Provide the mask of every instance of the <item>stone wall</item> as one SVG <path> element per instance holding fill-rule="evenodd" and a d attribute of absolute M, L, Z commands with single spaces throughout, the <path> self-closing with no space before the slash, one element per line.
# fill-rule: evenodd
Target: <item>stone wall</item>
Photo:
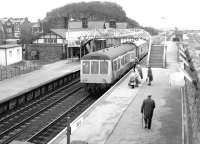
<path fill-rule="evenodd" d="M 188 66 L 186 65 L 184 65 L 184 69 L 188 74 L 190 76 L 191 80 L 185 77 L 184 97 L 185 101 L 186 110 L 187 116 L 186 120 L 187 130 L 186 134 L 187 136 L 187 141 L 183 144 L 200 144 L 200 87 L 198 67 L 196 66 L 200 65 L 196 62 L 199 62 L 199 58 L 198 61 L 195 52 L 193 48 L 187 45 L 188 46 L 184 45 L 182 46 L 186 49 L 185 50 L 184 52 L 187 58 L 186 59 Z M 179 47 L 181 46 L 180 44 Z"/>
<path fill-rule="evenodd" d="M 31 45 L 26 45 L 25 52 L 25 57 L 27 60 L 31 60 L 36 59 L 47 61 L 56 61 L 62 59 L 64 55 L 63 52 L 63 45 L 55 44 L 29 44 Z"/>
<path fill-rule="evenodd" d="M 187 132 L 189 136 L 189 144 L 199 144 L 200 142 L 200 108 L 200 99 L 199 94 L 200 94 L 199 90 L 196 90 L 196 89 L 192 83 L 186 79 L 185 80 L 185 95 L 187 112 L 188 126 L 188 132 Z"/>

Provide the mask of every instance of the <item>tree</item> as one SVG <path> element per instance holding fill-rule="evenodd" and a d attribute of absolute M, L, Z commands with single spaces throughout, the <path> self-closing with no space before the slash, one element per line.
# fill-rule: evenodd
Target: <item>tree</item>
<path fill-rule="evenodd" d="M 33 37 L 31 24 L 32 23 L 28 22 L 25 21 L 21 26 L 21 32 L 20 39 L 20 43 L 25 44 L 30 44 L 32 41 Z"/>
<path fill-rule="evenodd" d="M 94 2 L 87 2 L 72 3 L 59 8 L 53 9 L 52 11 L 48 12 L 45 19 L 48 24 L 48 25 L 50 28 L 54 28 L 58 26 L 59 25 L 64 23 L 64 17 L 69 17 L 69 19 L 72 18 L 76 20 L 81 20 L 81 18 L 86 17 L 89 19 L 87 20 L 98 20 L 103 21 L 101 20 L 110 21 L 110 19 L 114 19 L 119 22 L 128 22 L 131 28 L 134 27 L 138 27 L 139 25 L 137 22 L 127 17 L 125 12 L 121 6 L 115 3 L 109 2 L 102 2 L 96 1 Z"/>

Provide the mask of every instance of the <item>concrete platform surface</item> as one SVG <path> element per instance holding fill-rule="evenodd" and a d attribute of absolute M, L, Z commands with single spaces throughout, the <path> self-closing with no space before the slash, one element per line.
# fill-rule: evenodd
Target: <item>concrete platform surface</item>
<path fill-rule="evenodd" d="M 144 75 L 145 76 L 142 83 L 139 87 L 135 89 L 131 89 L 127 86 L 129 77 L 120 84 L 115 89 L 101 104 L 97 105 L 88 117 L 84 119 L 81 126 L 72 133 L 71 138 L 72 141 L 77 140 L 88 142 L 88 144 L 181 144 L 181 119 L 182 115 L 181 108 L 181 97 L 180 88 L 183 84 L 183 77 L 173 77 L 178 75 L 182 73 L 178 72 L 177 54 L 176 56 L 177 49 L 175 43 L 171 42 L 167 42 L 168 49 L 167 50 L 167 58 L 169 58 L 168 65 L 167 69 L 157 68 L 151 69 L 153 70 L 154 80 L 151 86 L 148 86 L 145 81 L 147 69 L 143 69 Z M 149 130 L 142 128 L 142 116 L 140 112 L 142 102 L 150 93 L 155 101 L 156 105 L 152 122 L 152 128 L 153 129 Z M 58 144 L 66 144 L 66 138 L 63 138 Z"/>
<path fill-rule="evenodd" d="M 76 62 L 72 63 L 67 63 L 66 60 L 63 60 L 58 62 L 46 65 L 45 65 L 39 70 L 38 70 L 28 73 L 14 77 L 10 79 L 5 80 L 0 82 L 0 103 L 6 101 L 12 97 L 14 97 L 19 94 L 30 90 L 31 89 L 47 82 L 65 75 L 70 72 L 75 71 L 80 69 L 80 63 Z"/>

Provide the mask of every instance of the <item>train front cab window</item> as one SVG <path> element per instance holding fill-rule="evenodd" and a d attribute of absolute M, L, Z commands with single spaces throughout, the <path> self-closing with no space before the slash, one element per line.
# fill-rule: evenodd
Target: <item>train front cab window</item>
<path fill-rule="evenodd" d="M 99 72 L 99 61 L 92 61 L 91 64 L 91 73 L 94 74 L 98 74 Z"/>
<path fill-rule="evenodd" d="M 100 74 L 108 74 L 108 62 L 106 61 L 101 61 L 100 64 Z"/>
<path fill-rule="evenodd" d="M 90 72 L 90 61 L 84 61 L 83 60 L 82 65 L 83 74 L 89 74 Z"/>

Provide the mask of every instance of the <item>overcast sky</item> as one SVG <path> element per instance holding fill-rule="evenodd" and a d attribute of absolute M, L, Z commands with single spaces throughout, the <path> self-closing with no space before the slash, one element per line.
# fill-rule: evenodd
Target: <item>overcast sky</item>
<path fill-rule="evenodd" d="M 127 16 L 135 20 L 144 26 L 152 26 L 156 28 L 171 27 L 185 28 L 196 29 L 200 29 L 200 0 L 106 0 L 108 1 L 115 2 L 122 6 L 125 11 Z M 27 17 L 32 22 L 37 21 L 38 18 L 42 19 L 47 15 L 45 14 L 53 9 L 60 7 L 69 3 L 81 1 L 93 1 L 91 0 L 0 0 L 0 18 L 7 17 Z M 98 0 L 101 1 L 106 1 L 104 0 Z"/>

